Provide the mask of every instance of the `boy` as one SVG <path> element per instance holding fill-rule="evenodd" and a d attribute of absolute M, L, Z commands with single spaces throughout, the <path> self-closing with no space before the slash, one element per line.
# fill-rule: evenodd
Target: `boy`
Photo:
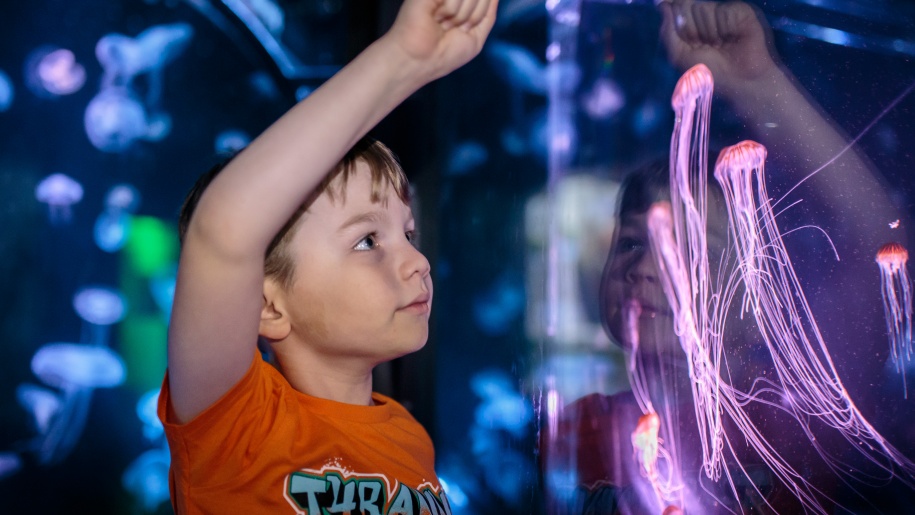
<path fill-rule="evenodd" d="M 450 513 L 450 508 L 433 469 L 433 451 L 428 435 L 400 404 L 372 392 L 372 367 L 423 347 L 426 340 L 432 296 L 429 262 L 411 244 L 414 222 L 407 202 L 406 183 L 392 155 L 382 146 L 360 138 L 414 90 L 466 63 L 479 52 L 495 20 L 497 0 L 406 0 L 392 28 L 313 94 L 290 110 L 220 171 L 200 196 L 184 235 L 169 335 L 168 367 L 159 407 L 173 457 L 169 483 L 176 513 Z M 276 355 L 277 369 L 267 366 L 255 353 L 259 336 Z"/>

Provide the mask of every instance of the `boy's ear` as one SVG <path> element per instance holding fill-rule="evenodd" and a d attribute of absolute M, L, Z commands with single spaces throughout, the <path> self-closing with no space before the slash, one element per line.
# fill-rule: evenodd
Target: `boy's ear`
<path fill-rule="evenodd" d="M 285 308 L 285 297 L 284 292 L 280 285 L 271 278 L 265 278 L 263 292 L 263 304 L 260 321 L 259 330 L 259 335 L 271 341 L 278 341 L 287 337 L 291 329 L 291 326 Z"/>

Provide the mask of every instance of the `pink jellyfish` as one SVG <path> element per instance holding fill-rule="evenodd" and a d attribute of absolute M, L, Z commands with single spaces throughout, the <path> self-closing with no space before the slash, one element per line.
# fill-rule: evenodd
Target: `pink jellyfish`
<path fill-rule="evenodd" d="M 905 386 L 905 363 L 912 358 L 912 299 L 911 284 L 906 265 L 908 258 L 908 251 L 900 243 L 891 242 L 882 246 L 878 251 L 875 259 L 879 267 L 882 280 L 882 293 L 892 360 L 896 367 L 897 372 L 901 374 Z M 908 391 L 904 388 L 906 399 Z"/>

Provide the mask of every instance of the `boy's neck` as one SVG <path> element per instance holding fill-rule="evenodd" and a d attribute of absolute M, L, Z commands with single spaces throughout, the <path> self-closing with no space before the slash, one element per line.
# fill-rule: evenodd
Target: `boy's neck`
<path fill-rule="evenodd" d="M 283 360 L 278 358 L 278 367 L 281 373 L 295 390 L 310 396 L 348 404 L 368 406 L 373 404 L 372 397 L 372 368 L 360 365 L 355 366 L 351 363 L 341 363 L 337 360 L 315 359 L 305 359 Z"/>

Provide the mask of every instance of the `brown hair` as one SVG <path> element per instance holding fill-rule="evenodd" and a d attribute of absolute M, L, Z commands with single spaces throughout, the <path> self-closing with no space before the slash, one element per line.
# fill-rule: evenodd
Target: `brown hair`
<path fill-rule="evenodd" d="M 409 183 L 396 157 L 391 150 L 382 143 L 366 136 L 355 144 L 304 200 L 297 210 L 275 236 L 266 250 L 264 270 L 265 275 L 278 281 L 284 289 L 290 287 L 294 279 L 294 264 L 286 252 L 295 228 L 303 215 L 320 195 L 326 193 L 333 202 L 338 195 L 345 201 L 345 189 L 347 181 L 354 171 L 357 161 L 362 160 L 367 164 L 371 172 L 372 188 L 370 199 L 372 203 L 382 201 L 384 192 L 388 187 L 392 187 L 400 200 L 406 204 L 410 203 Z M 180 211 L 178 229 L 180 242 L 183 244 L 193 212 L 206 188 L 218 174 L 224 168 L 235 158 L 236 153 L 214 166 L 199 178 L 186 197 Z"/>

